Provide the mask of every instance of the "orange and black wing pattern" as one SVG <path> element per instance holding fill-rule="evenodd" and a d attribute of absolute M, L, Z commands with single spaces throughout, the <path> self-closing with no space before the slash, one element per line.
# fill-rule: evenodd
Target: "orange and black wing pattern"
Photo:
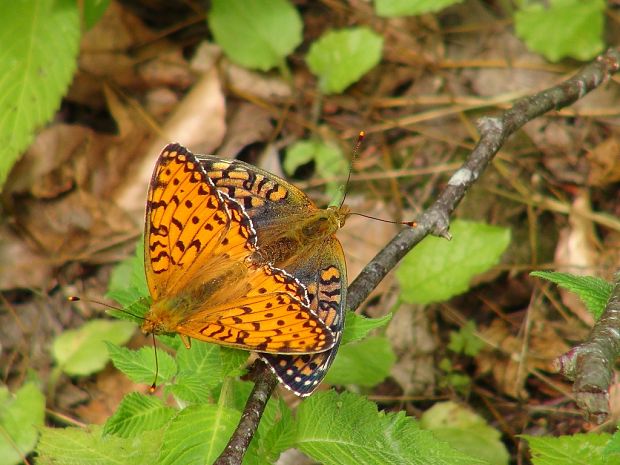
<path fill-rule="evenodd" d="M 285 271 L 266 264 L 253 264 L 251 258 L 256 249 L 256 233 L 251 220 L 239 203 L 218 191 L 192 153 L 178 144 L 169 144 L 162 152 L 155 167 L 148 195 L 145 231 L 145 268 L 148 286 L 153 302 L 143 325 L 144 332 L 174 333 L 228 346 L 270 353 L 315 353 L 329 349 L 334 343 L 333 334 L 309 307 L 306 289 L 295 277 Z"/>

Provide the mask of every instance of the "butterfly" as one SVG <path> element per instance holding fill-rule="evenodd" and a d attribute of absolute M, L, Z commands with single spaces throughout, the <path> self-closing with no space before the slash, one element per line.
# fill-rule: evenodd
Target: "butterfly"
<path fill-rule="evenodd" d="M 307 289 L 311 307 L 334 334 L 335 343 L 332 349 L 318 353 L 299 355 L 277 354 L 261 354 L 261 358 L 267 363 L 283 385 L 299 396 L 308 396 L 316 389 L 336 356 L 343 330 L 347 285 L 346 264 L 343 249 L 335 233 L 344 223 L 350 211 L 346 206 L 320 209 L 299 189 L 280 177 L 242 161 L 222 159 L 212 155 L 196 155 L 199 161 L 219 191 L 240 203 L 249 217 L 257 234 L 258 263 L 270 263 L 294 275 Z"/>
<path fill-rule="evenodd" d="M 293 275 L 266 262 L 255 260 L 257 252 L 257 234 L 252 221 L 240 203 L 217 189 L 194 155 L 179 144 L 170 144 L 163 149 L 156 163 L 149 188 L 146 210 L 144 259 L 147 282 L 152 301 L 142 324 L 142 332 L 158 334 L 178 333 L 188 348 L 192 338 L 236 348 L 276 354 L 308 354 L 329 350 L 336 342 L 333 333 L 311 308 L 305 286 Z"/>

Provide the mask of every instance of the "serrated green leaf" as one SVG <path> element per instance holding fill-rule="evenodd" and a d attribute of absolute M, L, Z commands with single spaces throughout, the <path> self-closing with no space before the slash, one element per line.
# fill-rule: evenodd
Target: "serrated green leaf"
<path fill-rule="evenodd" d="M 548 9 L 540 3 L 531 3 L 515 13 L 515 29 L 517 34 L 531 50 L 540 53 L 550 60 L 555 62 L 566 57 L 571 57 L 581 60 L 588 60 L 594 57 L 603 50 L 604 45 L 603 38 L 605 2 L 601 0 L 550 0 Z"/>
<path fill-rule="evenodd" d="M 179 377 L 182 379 L 186 374 L 193 375 L 201 379 L 203 384 L 209 388 L 211 388 L 222 382 L 224 377 L 222 370 L 221 347 L 215 344 L 211 344 L 194 340 L 189 350 L 179 350 L 177 354 L 177 362 L 179 370 Z"/>
<path fill-rule="evenodd" d="M 385 326 L 388 324 L 392 317 L 391 313 L 379 318 L 368 318 L 351 311 L 347 311 L 346 316 L 344 329 L 341 344 L 343 345 L 363 339 L 371 330 Z"/>
<path fill-rule="evenodd" d="M 125 464 L 138 465 L 155 465 L 163 434 L 163 430 L 149 431 L 133 438 L 123 438 L 115 436 L 108 436 L 102 438 L 102 426 L 94 425 L 87 428 L 43 428 L 41 437 L 37 447 L 38 456 L 36 461 L 38 465 L 117 465 Z"/>
<path fill-rule="evenodd" d="M 296 142 L 287 148 L 283 166 L 286 173 L 292 175 L 298 167 L 311 161 L 314 161 L 317 175 L 323 178 L 331 178 L 339 176 L 346 175 L 348 167 L 348 163 L 339 147 L 335 144 L 319 141 L 306 140 Z M 339 191 L 340 183 L 336 182 L 327 182 L 326 192 L 332 197 L 336 197 Z"/>
<path fill-rule="evenodd" d="M 530 447 L 532 455 L 532 464 L 537 465 L 611 465 L 606 459 L 603 454 L 605 447 L 610 440 L 611 436 L 606 433 L 601 433 L 597 434 L 578 434 L 570 436 L 550 437 L 538 437 L 527 435 L 519 435 L 523 438 L 526 439 Z"/>
<path fill-rule="evenodd" d="M 450 230 L 454 239 L 450 241 L 435 237 L 427 237 L 403 259 L 396 273 L 401 287 L 401 297 L 406 302 L 423 304 L 446 300 L 467 290 L 473 277 L 488 270 L 497 263 L 510 242 L 510 229 L 480 223 L 457 220 L 452 223 Z"/>
<path fill-rule="evenodd" d="M 374 0 L 375 8 L 378 16 L 387 17 L 396 17 L 412 15 L 419 15 L 439 11 L 454 4 L 462 3 L 463 0 Z"/>
<path fill-rule="evenodd" d="M 470 320 L 466 322 L 458 332 L 452 331 L 450 333 L 450 342 L 448 348 L 454 352 L 464 354 L 472 357 L 476 356 L 485 345 L 485 344 L 477 335 L 475 322 Z"/>
<path fill-rule="evenodd" d="M 45 398 L 38 388 L 34 383 L 30 382 L 23 385 L 13 396 L 6 386 L 0 386 L 0 459 L 4 465 L 11 465 L 22 463 L 22 457 L 28 456 L 33 449 L 37 441 L 39 427 L 43 426 L 45 406 Z"/>
<path fill-rule="evenodd" d="M 216 41 L 231 60 L 244 67 L 266 71 L 274 67 L 282 66 L 286 56 L 292 52 L 302 41 L 302 29 L 303 25 L 299 14 L 292 4 L 285 0 L 212 0 L 210 12 L 208 16 L 208 23 Z"/>
<path fill-rule="evenodd" d="M 103 435 L 111 434 L 116 436 L 128 438 L 135 437 L 145 431 L 149 431 L 158 429 L 164 426 L 174 415 L 176 411 L 170 407 L 165 406 L 160 398 L 152 396 L 146 396 L 137 392 L 133 392 L 124 397 L 115 413 L 106 421 L 103 432 Z"/>
<path fill-rule="evenodd" d="M 298 430 L 296 447 L 316 461 L 326 465 L 375 464 L 446 465 L 478 465 L 487 464 L 483 460 L 468 456 L 452 448 L 443 441 L 439 441 L 428 431 L 421 430 L 417 422 L 410 417 L 406 417 L 403 412 L 397 414 L 378 412 L 377 405 L 359 396 L 349 393 L 338 394 L 333 391 L 317 393 L 302 402 L 297 411 Z"/>
<path fill-rule="evenodd" d="M 388 339 L 384 336 L 375 336 L 340 347 L 336 358 L 325 378 L 325 382 L 332 384 L 343 385 L 353 384 L 368 387 L 374 386 L 382 381 L 388 376 L 396 358 Z"/>
<path fill-rule="evenodd" d="M 425 429 L 431 430 L 437 438 L 444 441 L 463 453 L 485 460 L 490 464 L 497 465 L 508 465 L 510 457 L 506 448 L 501 439 L 501 433 L 490 425 L 481 417 L 466 407 L 451 401 L 437 403 L 423 414 L 420 420 L 420 426 Z"/>
<path fill-rule="evenodd" d="M 121 371 L 133 381 L 137 383 L 151 384 L 155 380 L 156 366 L 154 348 L 144 347 L 136 351 L 121 347 L 108 343 L 107 348 L 111 359 L 115 367 Z M 177 367 L 175 361 L 166 351 L 160 350 L 157 352 L 158 362 L 158 367 L 156 385 L 167 383 L 177 372 Z"/>
<path fill-rule="evenodd" d="M 135 325 L 129 322 L 104 320 L 91 320 L 78 329 L 65 331 L 54 340 L 52 351 L 55 360 L 62 371 L 72 376 L 89 375 L 104 368 L 109 359 L 105 346 L 105 340 L 117 344 L 124 344 L 129 340 L 135 329 Z"/>
<path fill-rule="evenodd" d="M 0 77 L 0 161 L 0 188 L 4 183 L 11 167 L 33 139 L 35 130 L 48 122 L 59 107 L 61 99 L 66 92 L 76 68 L 80 34 L 79 14 L 75 0 L 33 0 L 29 1 L 0 1 Z"/>
<path fill-rule="evenodd" d="M 367 27 L 358 27 L 328 32 L 310 46 L 306 61 L 310 69 L 319 79 L 319 86 L 324 93 L 339 93 L 358 80 L 380 62 L 383 44 L 383 38 Z"/>
<path fill-rule="evenodd" d="M 99 20 L 103 15 L 109 6 L 110 0 L 84 0 L 82 3 L 83 7 L 82 16 L 86 30 L 91 29 Z"/>
<path fill-rule="evenodd" d="M 530 273 L 530 276 L 542 278 L 552 282 L 578 295 L 590 312 L 598 320 L 604 311 L 614 286 L 601 278 L 590 276 L 580 276 L 567 273 L 542 271 L 535 271 Z"/>
<path fill-rule="evenodd" d="M 181 463 L 185 465 L 197 465 L 212 464 L 223 450 L 234 430 L 240 418 L 240 412 L 232 409 L 217 405 L 192 405 L 183 410 L 174 418 L 165 432 L 159 458 L 157 462 L 160 465 L 175 465 Z"/>
<path fill-rule="evenodd" d="M 220 354 L 222 366 L 222 372 L 223 376 L 236 377 L 243 375 L 246 372 L 245 367 L 250 353 L 247 351 L 220 346 Z"/>
<path fill-rule="evenodd" d="M 185 373 L 175 379 L 175 384 L 167 385 L 164 392 L 184 401 L 187 403 L 208 403 L 213 397 L 211 388 L 217 386 L 209 386 L 201 377 Z"/>

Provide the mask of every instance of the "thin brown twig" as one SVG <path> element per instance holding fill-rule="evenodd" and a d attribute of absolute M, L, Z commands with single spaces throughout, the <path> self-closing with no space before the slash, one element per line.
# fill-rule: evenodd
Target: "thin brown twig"
<path fill-rule="evenodd" d="M 584 67 L 571 78 L 557 85 L 533 95 L 517 100 L 511 108 L 494 117 L 482 118 L 478 125 L 481 136 L 476 146 L 461 167 L 453 175 L 437 199 L 418 219 L 416 227 L 402 230 L 370 262 L 348 288 L 347 308 L 355 310 L 386 275 L 409 251 L 427 235 L 431 234 L 449 239 L 449 218 L 468 190 L 480 177 L 507 138 L 529 121 L 551 110 L 557 110 L 575 102 L 606 81 L 620 69 L 620 49 L 611 49 L 590 64 Z M 274 374 L 263 369 L 255 379 L 256 385 L 249 398 L 241 421 L 216 465 L 240 465 L 247 448 L 258 427 L 260 416 L 253 415 L 255 423 L 244 422 L 244 418 L 251 418 L 245 413 L 252 408 L 256 412 L 261 403 L 265 405 L 276 386 Z M 231 449 L 236 453 L 232 458 Z M 620 283 L 617 287 L 620 293 Z"/>

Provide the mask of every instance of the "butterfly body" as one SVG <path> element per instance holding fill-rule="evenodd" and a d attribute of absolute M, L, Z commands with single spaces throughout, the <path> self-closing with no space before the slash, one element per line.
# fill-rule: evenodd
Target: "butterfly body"
<path fill-rule="evenodd" d="M 257 252 L 256 231 L 249 216 L 237 201 L 218 191 L 193 154 L 179 144 L 169 144 L 162 152 L 155 166 L 148 194 L 145 228 L 145 270 L 152 303 L 141 328 L 146 333 L 179 333 L 186 342 L 191 338 L 238 348 L 276 354 L 310 354 L 329 350 L 336 342 L 331 331 L 310 307 L 306 288 L 296 277 L 270 264 L 254 262 L 253 258 Z"/>
<path fill-rule="evenodd" d="M 196 156 L 219 191 L 237 200 L 245 209 L 257 234 L 257 249 L 252 259 L 258 263 L 271 263 L 293 275 L 306 287 L 311 308 L 334 334 L 335 344 L 332 349 L 320 353 L 300 355 L 276 355 L 266 354 L 262 356 L 285 386 L 300 396 L 306 396 L 313 392 L 325 375 L 336 354 L 343 328 L 347 286 L 346 265 L 342 246 L 334 234 L 344 223 L 350 211 L 347 207 L 318 208 L 302 191 L 278 176 L 238 160 L 227 160 L 209 155 Z"/>

